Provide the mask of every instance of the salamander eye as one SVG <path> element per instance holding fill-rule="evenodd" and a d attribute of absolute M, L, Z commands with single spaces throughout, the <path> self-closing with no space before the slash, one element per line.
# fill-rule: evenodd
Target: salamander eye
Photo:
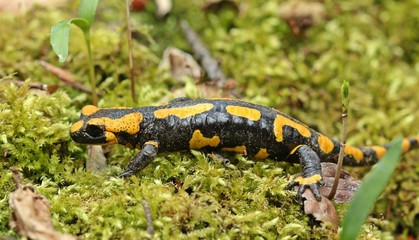
<path fill-rule="evenodd" d="M 102 136 L 104 133 L 104 131 L 100 126 L 96 125 L 87 125 L 86 127 L 86 131 L 90 136 L 97 137 Z"/>

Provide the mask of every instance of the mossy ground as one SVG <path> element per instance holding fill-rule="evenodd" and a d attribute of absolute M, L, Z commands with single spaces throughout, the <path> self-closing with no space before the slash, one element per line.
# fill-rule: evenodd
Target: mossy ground
<path fill-rule="evenodd" d="M 55 226 L 61 231 L 90 239 L 122 239 L 147 238 L 145 213 L 140 201 L 149 201 L 156 239 L 218 238 L 223 239 L 323 238 L 333 236 L 330 231 L 318 227 L 313 230 L 307 217 L 302 213 L 293 193 L 284 190 L 290 174 L 297 173 L 298 167 L 272 161 L 254 162 L 240 156 L 231 157 L 234 164 L 225 166 L 210 155 L 195 151 L 161 155 L 142 172 L 126 180 L 114 178 L 136 152 L 117 146 L 108 147 L 109 168 L 98 174 L 85 172 L 86 148 L 71 141 L 68 133 L 69 125 L 76 119 L 82 106 L 90 102 L 90 97 L 59 82 L 57 78 L 40 66 L 39 60 L 44 60 L 71 71 L 77 80 L 88 85 L 85 49 L 81 33 L 75 27 L 72 32 L 69 61 L 60 65 L 49 44 L 49 32 L 52 24 L 69 17 L 78 10 L 74 3 L 66 8 L 50 10 L 37 8 L 21 16 L 0 14 L 0 76 L 3 80 L 14 74 L 13 78 L 60 85 L 59 91 L 51 95 L 34 95 L 27 89 L 1 84 L 0 97 L 0 236 L 15 235 L 8 225 L 11 215 L 7 200 L 14 189 L 10 167 L 22 170 L 24 181 L 34 184 L 40 193 L 50 199 L 52 216 Z M 356 145 L 385 144 L 397 136 L 417 135 L 419 131 L 419 94 L 419 35 L 417 31 L 419 4 L 414 0 L 395 2 L 389 0 L 375 1 L 323 2 L 328 17 L 307 31 L 304 36 L 296 37 L 285 22 L 277 17 L 278 1 L 250 0 L 240 2 L 240 13 L 230 10 L 205 14 L 201 9 L 202 1 L 175 1 L 173 12 L 164 19 L 155 19 L 151 5 L 144 12 L 132 14 L 137 39 L 134 44 L 135 67 L 140 80 L 137 106 L 154 104 L 167 97 L 175 97 L 171 90 L 185 88 L 184 95 L 199 97 L 191 84 L 184 85 L 171 79 L 168 73 L 157 69 L 163 50 L 170 45 L 189 50 L 178 25 L 180 18 L 188 20 L 220 63 L 226 75 L 237 80 L 239 90 L 246 100 L 276 108 L 297 118 L 329 136 L 340 136 L 340 87 L 343 80 L 351 81 L 348 142 Z M 101 1 L 92 32 L 93 48 L 99 89 L 103 94 L 99 106 L 135 106 L 130 97 L 123 6 L 120 1 Z M 419 213 L 419 154 L 415 151 L 403 157 L 387 189 L 377 203 L 373 215 L 363 227 L 362 239 L 418 235 Z M 347 207 L 343 205 L 338 207 L 341 218 Z M 354 169 L 362 175 L 366 171 Z"/>

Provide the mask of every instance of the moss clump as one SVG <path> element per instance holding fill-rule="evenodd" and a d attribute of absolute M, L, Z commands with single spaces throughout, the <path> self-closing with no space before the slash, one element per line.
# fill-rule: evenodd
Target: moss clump
<path fill-rule="evenodd" d="M 76 116 L 75 109 L 70 107 L 70 100 L 66 94 L 61 91 L 50 96 L 42 96 L 35 94 L 30 95 L 28 85 L 19 88 L 11 84 L 1 83 L 0 99 L 2 100 L 0 107 L 0 116 L 1 148 L 4 167 L 9 166 L 13 166 L 20 169 L 28 179 L 39 180 L 39 176 L 48 177 L 52 177 L 67 170 L 62 167 L 69 167 L 73 165 L 68 156 L 70 152 L 75 150 L 75 147 L 68 147 L 69 143 L 68 127 L 70 120 Z M 61 162 L 62 159 L 66 159 L 67 165 Z"/>
<path fill-rule="evenodd" d="M 76 117 L 74 108 L 70 107 L 70 99 L 65 93 L 61 91 L 49 96 L 45 96 L 36 94 L 31 94 L 27 84 L 20 88 L 8 83 L 4 80 L 0 80 L 1 89 L 0 90 L 0 153 L 1 176 L 0 185 L 1 193 L 0 197 L 1 201 L 2 209 L 0 216 L 0 229 L 7 230 L 7 224 L 10 217 L 10 212 L 7 207 L 8 194 L 14 190 L 11 180 L 11 173 L 10 168 L 17 168 L 23 173 L 25 180 L 39 185 L 43 179 L 52 179 L 58 187 L 64 185 L 72 178 L 69 178 L 71 173 L 75 168 L 83 166 L 81 162 L 73 162 L 70 158 L 70 153 L 80 152 L 76 146 L 69 141 L 68 128 L 70 119 Z"/>

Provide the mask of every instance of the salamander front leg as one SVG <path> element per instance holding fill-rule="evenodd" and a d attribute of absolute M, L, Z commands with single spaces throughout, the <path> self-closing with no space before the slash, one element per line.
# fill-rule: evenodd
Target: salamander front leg
<path fill-rule="evenodd" d="M 288 157 L 288 159 L 292 161 L 299 160 L 301 164 L 302 168 L 302 175 L 297 177 L 289 184 L 289 188 L 299 185 L 299 188 L 297 193 L 297 197 L 301 202 L 302 196 L 306 188 L 310 188 L 317 200 L 321 201 L 320 185 L 325 185 L 321 175 L 321 170 L 320 159 L 317 154 L 309 146 L 305 145 L 299 145 L 293 149 Z"/>
<path fill-rule="evenodd" d="M 150 164 L 157 154 L 158 150 L 158 142 L 154 141 L 149 141 L 144 144 L 142 149 L 141 150 L 130 162 L 124 172 L 117 176 L 120 177 L 126 177 L 130 176 L 143 169 Z"/>

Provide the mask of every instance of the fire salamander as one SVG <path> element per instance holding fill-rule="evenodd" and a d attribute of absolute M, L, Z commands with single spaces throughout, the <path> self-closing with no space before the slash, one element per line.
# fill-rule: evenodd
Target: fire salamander
<path fill-rule="evenodd" d="M 229 99 L 200 99 L 194 100 L 183 98 L 174 100 L 166 105 L 135 108 L 98 108 L 91 105 L 86 106 L 82 109 L 80 119 L 71 126 L 70 133 L 73 140 L 79 143 L 92 144 L 120 144 L 128 146 L 141 148 L 140 152 L 132 159 L 124 172 L 119 176 L 124 177 L 132 175 L 146 167 L 155 157 L 158 152 L 175 151 L 193 149 L 216 151 L 229 151 L 241 153 L 255 159 L 272 159 L 300 163 L 302 167 L 302 174 L 295 179 L 290 185 L 294 186 L 300 185 L 296 196 L 300 198 L 306 188 L 310 188 L 319 202 L 321 198 L 319 187 L 323 184 L 320 162 L 337 162 L 338 155 L 340 148 L 340 143 L 310 128 L 301 122 L 274 109 L 242 101 Z M 344 164 L 356 166 L 374 164 L 386 153 L 388 146 L 355 147 L 346 145 L 345 150 Z M 402 149 L 406 152 L 418 146 L 419 137 L 404 140 Z"/>

